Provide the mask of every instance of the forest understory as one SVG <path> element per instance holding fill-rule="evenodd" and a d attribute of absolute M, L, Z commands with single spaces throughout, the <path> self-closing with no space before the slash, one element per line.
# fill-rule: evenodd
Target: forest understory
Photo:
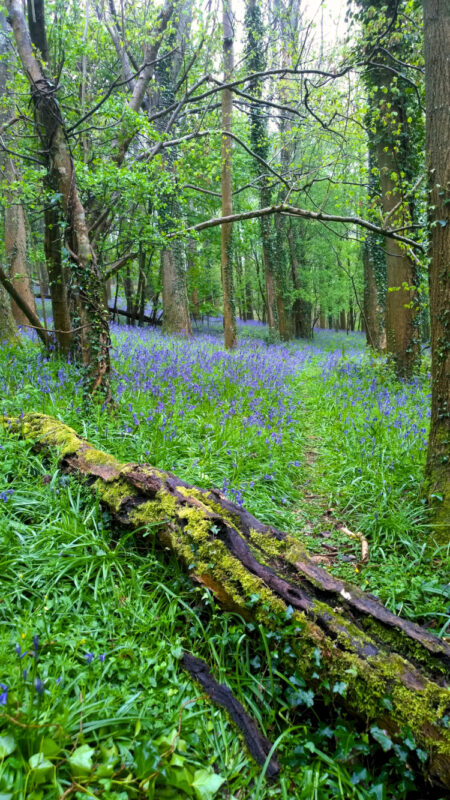
<path fill-rule="evenodd" d="M 408 728 L 392 738 L 385 726 L 354 721 L 345 704 L 351 674 L 325 685 L 317 649 L 317 678 L 307 683 L 278 629 L 222 608 L 204 585 L 193 586 L 174 557 L 154 547 L 151 524 L 143 531 L 123 530 L 82 481 L 61 471 L 56 453 L 38 453 L 5 425 L 0 433 L 1 572 L 0 635 L 0 793 L 5 799 L 101 796 L 119 800 L 144 797 L 166 798 L 346 798 L 445 798 L 445 791 L 427 778 L 427 755 Z M 449 633 L 449 549 L 433 541 L 421 489 L 429 413 L 428 366 L 410 383 L 396 381 L 384 359 L 365 352 L 363 335 L 317 331 L 313 340 L 269 345 L 264 325 L 240 325 L 240 348 L 227 353 L 220 340 L 220 325 L 214 323 L 191 339 L 163 336 L 159 330 L 113 327 L 113 390 L 120 402 L 114 410 L 84 400 L 78 367 L 45 355 L 29 337 L 0 351 L 0 386 L 4 419 L 36 412 L 54 417 L 121 462 L 148 463 L 202 489 L 213 488 L 266 523 L 295 536 L 323 568 L 377 596 L 391 611 L 425 627 L 445 642 Z M 234 723 L 189 677 L 181 662 L 184 650 L 206 661 L 217 681 L 226 683 L 276 750 L 280 771 L 275 778 L 251 757 Z M 361 533 L 369 551 L 362 553 L 362 540 L 349 534 Z M 256 594 L 248 608 L 259 606 Z M 291 624 L 288 607 L 284 626 Z"/>

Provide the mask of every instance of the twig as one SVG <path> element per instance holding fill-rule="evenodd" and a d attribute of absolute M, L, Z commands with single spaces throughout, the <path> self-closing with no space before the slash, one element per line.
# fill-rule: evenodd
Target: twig
<path fill-rule="evenodd" d="M 358 539 L 361 543 L 361 559 L 362 563 L 367 563 L 369 560 L 369 548 L 367 540 L 361 532 L 353 532 L 349 530 L 346 526 L 340 526 L 338 530 L 353 539 Z"/>

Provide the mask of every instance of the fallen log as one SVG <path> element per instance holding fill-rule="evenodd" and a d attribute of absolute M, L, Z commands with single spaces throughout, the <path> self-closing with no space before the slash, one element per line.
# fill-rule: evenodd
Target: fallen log
<path fill-rule="evenodd" d="M 121 525 L 135 530 L 146 542 L 150 533 L 162 547 L 169 548 L 184 566 L 192 580 L 209 588 L 225 609 L 237 611 L 246 619 L 253 619 L 273 629 L 283 638 L 283 648 L 288 645 L 296 667 L 318 694 L 336 683 L 345 684 L 344 701 L 347 709 L 367 724 L 377 725 L 394 738 L 401 736 L 405 729 L 412 731 L 419 746 L 428 752 L 427 775 L 434 784 L 450 787 L 450 730 L 447 723 L 450 710 L 450 646 L 421 627 L 390 612 L 373 596 L 328 574 L 310 559 L 300 540 L 261 522 L 243 508 L 230 501 L 217 489 L 203 490 L 191 486 L 170 473 L 145 465 L 119 463 L 113 456 L 98 450 L 61 422 L 42 414 L 28 414 L 18 419 L 4 419 L 4 427 L 32 441 L 37 449 L 58 449 L 61 469 L 86 477 L 101 502 Z"/>
<path fill-rule="evenodd" d="M 162 325 L 162 315 L 158 316 L 156 312 L 149 316 L 144 314 L 142 316 L 138 313 L 134 313 L 121 309 L 108 306 L 108 311 L 113 315 L 120 315 L 137 322 L 145 322 L 151 325 L 158 326 Z"/>

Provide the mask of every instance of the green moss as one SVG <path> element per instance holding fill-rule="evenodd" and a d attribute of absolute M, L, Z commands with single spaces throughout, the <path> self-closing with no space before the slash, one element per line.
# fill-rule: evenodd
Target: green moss
<path fill-rule="evenodd" d="M 138 496 L 138 492 L 123 478 L 119 478 L 115 480 L 107 483 L 100 478 L 94 483 L 94 488 L 101 502 L 107 504 L 114 512 L 118 512 L 123 502 L 131 497 Z"/>
<path fill-rule="evenodd" d="M 149 477 L 156 477 L 161 480 L 164 481 L 166 477 L 166 473 L 158 469 L 145 464 L 143 465 L 139 464 L 139 471 L 143 474 Z M 122 473 L 125 475 L 135 470 L 135 464 L 126 464 L 122 466 Z"/>
<path fill-rule="evenodd" d="M 447 669 L 437 658 L 418 642 L 412 639 L 402 631 L 396 628 L 391 629 L 378 622 L 372 617 L 365 617 L 362 621 L 364 629 L 377 640 L 381 641 L 413 662 L 425 665 L 431 673 L 441 672 L 445 676 L 447 673 Z M 444 646 L 440 649 L 444 652 Z"/>
<path fill-rule="evenodd" d="M 187 488 L 179 485 L 177 488 L 180 494 L 187 498 L 194 498 L 202 504 L 205 509 L 218 515 L 229 523 L 233 527 L 236 529 L 236 526 L 239 521 L 237 515 L 233 515 L 225 510 L 220 504 L 213 501 L 210 493 L 202 491 L 194 487 Z"/>
<path fill-rule="evenodd" d="M 157 495 L 155 499 L 141 503 L 130 513 L 130 520 L 137 525 L 143 525 L 166 520 L 175 516 L 176 500 L 175 498 L 161 491 Z"/>
<path fill-rule="evenodd" d="M 113 456 L 109 454 L 91 447 L 87 447 L 83 452 L 83 460 L 88 464 L 93 464 L 110 467 L 117 472 L 121 471 L 122 467 L 121 463 Z"/>
<path fill-rule="evenodd" d="M 30 438 L 39 441 L 47 439 L 47 442 L 57 446 L 61 456 L 77 453 L 84 443 L 78 436 L 73 429 L 54 419 L 45 415 L 40 414 L 30 413 L 19 419 L 15 420 L 15 428 L 21 433 L 22 437 L 26 439 Z"/>

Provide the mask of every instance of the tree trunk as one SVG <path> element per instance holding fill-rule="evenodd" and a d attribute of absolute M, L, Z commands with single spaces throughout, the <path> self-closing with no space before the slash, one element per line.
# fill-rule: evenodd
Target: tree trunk
<path fill-rule="evenodd" d="M 184 266 L 184 257 L 183 242 L 175 241 L 168 247 L 164 247 L 161 254 L 162 289 L 163 307 L 163 332 L 191 336 L 192 331 L 188 303 L 186 281 L 186 272 Z"/>
<path fill-rule="evenodd" d="M 386 329 L 387 351 L 393 355 L 397 377 L 411 379 L 420 358 L 420 344 L 419 339 L 416 267 L 403 246 L 394 240 L 385 239 L 387 284 L 386 303 Z M 391 140 L 385 138 L 382 144 L 377 148 L 384 215 L 392 214 L 391 223 L 400 227 L 408 223 L 403 198 L 398 189 L 398 178 L 393 179 L 391 175 L 398 175 L 400 170 L 398 160 L 394 155 Z M 391 214 L 397 206 L 400 211 Z"/>
<path fill-rule="evenodd" d="M 384 312 L 379 302 L 378 295 L 378 288 L 375 275 L 374 265 L 371 256 L 370 247 L 366 241 L 363 248 L 364 284 L 364 318 L 367 344 L 378 352 L 386 350 L 386 336 L 384 326 Z"/>
<path fill-rule="evenodd" d="M 335 682 L 342 682 L 346 709 L 367 724 L 377 724 L 393 737 L 402 736 L 404 728 L 412 729 L 418 745 L 429 752 L 428 774 L 437 782 L 450 787 L 450 731 L 446 724 L 449 703 L 448 680 L 450 661 L 450 646 L 417 625 L 392 614 L 375 597 L 337 579 L 318 567 L 310 558 L 299 540 L 262 523 L 241 507 L 231 502 L 218 490 L 202 490 L 188 485 L 175 476 L 147 465 L 121 464 L 112 456 L 99 451 L 58 420 L 39 414 L 29 414 L 15 420 L 5 418 L 4 429 L 35 442 L 37 448 L 58 448 L 61 469 L 85 475 L 101 502 L 119 525 L 140 531 L 143 545 L 152 546 L 154 538 L 162 548 L 171 550 L 188 572 L 192 580 L 210 589 L 224 607 L 275 630 L 281 639 L 280 652 L 291 653 L 290 668 L 298 669 L 317 694 L 328 692 Z"/>
<path fill-rule="evenodd" d="M 444 545 L 450 540 L 450 198 L 450 149 L 448 140 L 449 116 L 448 88 L 450 84 L 450 60 L 449 53 L 450 31 L 450 8 L 448 0 L 424 0 L 424 27 L 426 78 L 426 137 L 427 165 L 430 194 L 429 218 L 430 226 L 430 252 L 431 260 L 429 272 L 432 363 L 432 388 L 431 421 L 427 462 L 428 492 L 433 515 L 433 532 Z"/>
<path fill-rule="evenodd" d="M 16 324 L 12 312 L 10 299 L 9 295 L 1 283 L 0 284 L 0 345 L 6 342 L 19 342 L 19 337 Z"/>
<path fill-rule="evenodd" d="M 0 153 L 0 166 L 3 167 L 4 193 L 5 198 L 4 225 L 5 251 L 7 271 L 15 289 L 20 295 L 29 308 L 36 314 L 35 302 L 27 269 L 27 243 L 25 213 L 20 197 L 11 188 L 18 179 L 17 170 L 11 157 L 6 153 Z M 14 59 L 8 35 L 10 29 L 2 12 L 0 10 L 0 125 L 7 122 L 9 114 L 7 84 L 11 71 L 9 62 L 11 55 Z M 28 318 L 17 304 L 10 300 L 13 315 L 17 324 L 25 325 L 29 322 Z"/>
<path fill-rule="evenodd" d="M 7 188 L 7 204 L 4 217 L 5 239 L 5 252 L 9 275 L 15 288 L 30 309 L 36 314 L 35 302 L 27 267 L 27 242 L 25 212 L 22 204 L 19 198 L 15 198 Z M 5 176 L 7 183 L 11 186 L 19 179 L 11 158 L 5 158 Z M 28 318 L 13 300 L 11 306 L 17 324 L 28 325 Z"/>
<path fill-rule="evenodd" d="M 221 271 L 224 309 L 225 347 L 232 350 L 237 344 L 233 275 L 232 236 L 232 224 L 224 223 L 221 227 Z M 232 131 L 232 93 L 230 89 L 223 89 L 221 98 L 222 110 L 222 129 L 225 133 L 222 137 L 221 156 L 222 163 L 221 174 L 222 209 L 222 216 L 229 216 L 232 212 L 232 138 L 225 134 Z M 231 0 L 222 0 L 223 22 L 223 43 L 224 83 L 228 82 L 231 78 L 234 63 L 233 44 L 233 28 Z"/>
<path fill-rule="evenodd" d="M 130 269 L 129 265 L 128 265 L 123 279 L 123 283 L 126 301 L 126 311 L 129 316 L 127 317 L 128 321 L 127 324 L 133 327 L 134 323 L 134 309 L 133 284 L 131 276 Z"/>
<path fill-rule="evenodd" d="M 294 225 L 291 220 L 288 227 L 288 242 L 293 286 L 296 293 L 296 297 L 293 304 L 292 311 L 294 334 L 296 338 L 312 338 L 312 303 L 301 296 L 303 288 L 300 272 L 300 268 L 298 248 L 298 238 L 295 234 Z M 325 327 L 324 317 L 323 319 L 324 325 L 320 327 Z"/>
<path fill-rule="evenodd" d="M 68 353 L 72 344 L 71 324 L 67 283 L 68 279 L 67 269 L 63 268 L 61 246 L 61 237 L 59 213 L 59 203 L 45 207 L 44 215 L 44 246 L 49 284 L 49 288 L 52 304 L 53 317 L 57 347 L 64 356 Z"/>
<path fill-rule="evenodd" d="M 61 201 L 67 224 L 67 243 L 72 262 L 72 280 L 76 312 L 79 320 L 79 331 L 76 337 L 77 350 L 86 369 L 86 388 L 92 393 L 99 390 L 110 400 L 109 378 L 110 370 L 110 339 L 107 313 L 103 303 L 103 282 L 90 242 L 84 209 L 79 196 L 73 162 L 60 109 L 52 83 L 46 79 L 34 54 L 31 40 L 19 0 L 7 0 L 6 6 L 24 72 L 30 84 L 32 101 L 34 108 L 37 130 L 47 158 L 47 176 L 50 187 L 61 195 Z"/>

